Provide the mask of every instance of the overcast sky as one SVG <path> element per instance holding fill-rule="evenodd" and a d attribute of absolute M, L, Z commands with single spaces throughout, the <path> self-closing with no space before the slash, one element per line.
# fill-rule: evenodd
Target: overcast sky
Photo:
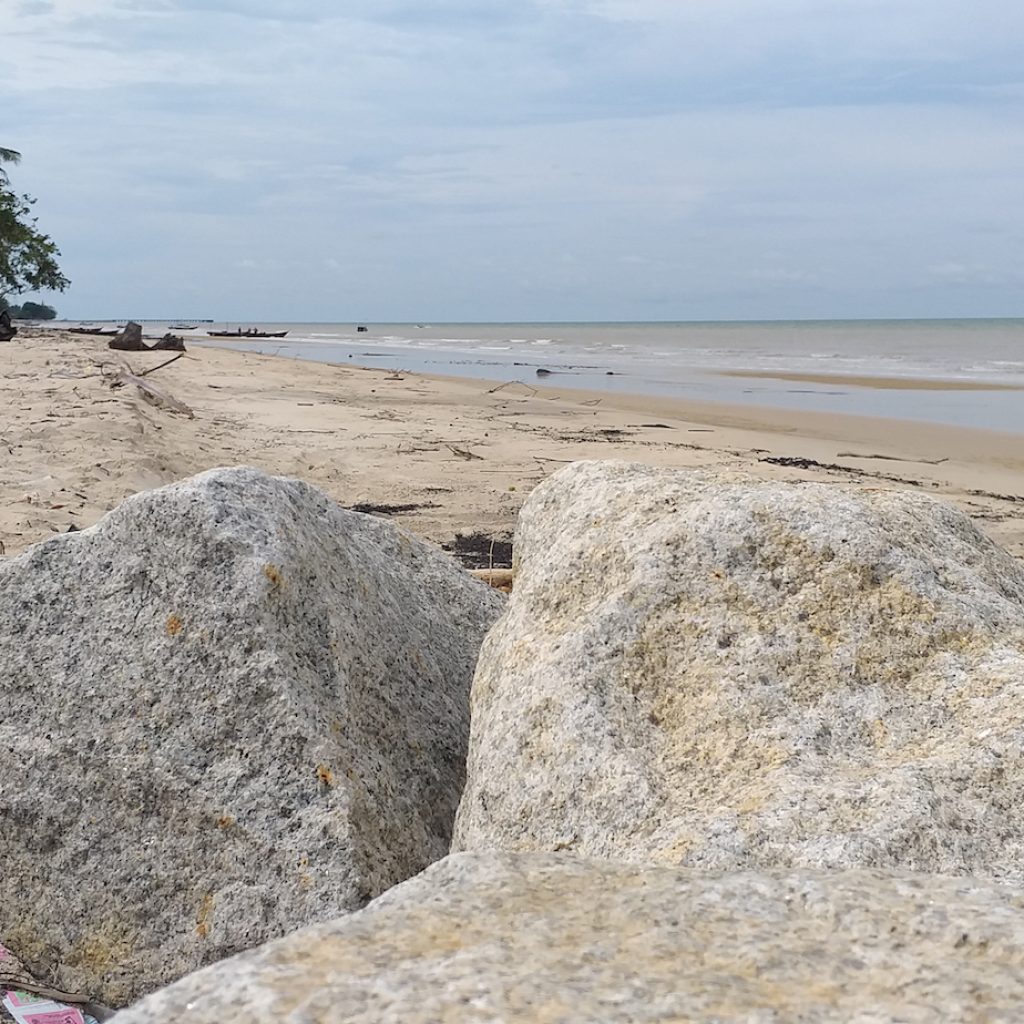
<path fill-rule="evenodd" d="M 60 245 L 73 288 L 54 303 L 73 317 L 200 317 L 253 320 L 554 320 L 1023 315 L 1024 306 L 1024 9 L 1020 0 L 98 0 L 0 0 L 0 143 L 24 153 L 12 181 L 37 196 L 40 225 Z"/>

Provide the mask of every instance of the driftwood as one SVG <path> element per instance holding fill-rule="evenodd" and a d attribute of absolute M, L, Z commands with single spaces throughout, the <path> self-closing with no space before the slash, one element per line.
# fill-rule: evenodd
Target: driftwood
<path fill-rule="evenodd" d="M 142 393 L 144 399 L 154 405 L 165 408 L 169 411 L 185 415 L 191 419 L 195 417 L 192 409 L 166 391 L 147 380 L 126 370 L 121 370 L 114 379 L 111 385 L 115 387 L 127 384 L 134 384 Z"/>
<path fill-rule="evenodd" d="M 123 351 L 172 351 L 185 352 L 185 346 L 182 337 L 167 332 L 162 338 L 152 345 L 148 345 L 143 338 L 141 325 L 130 321 L 127 326 L 108 342 L 108 347 L 114 350 Z"/>
<path fill-rule="evenodd" d="M 9 312 L 5 309 L 0 312 L 0 342 L 4 342 L 11 341 L 17 333 L 18 328 L 13 326 Z"/>
<path fill-rule="evenodd" d="M 156 366 L 147 369 L 141 372 L 138 376 L 143 377 L 147 376 L 183 358 L 184 352 L 166 361 L 161 363 Z"/>
<path fill-rule="evenodd" d="M 124 351 L 145 351 L 148 347 L 143 340 L 141 324 L 131 321 L 117 335 L 108 342 L 108 347 L 115 350 Z"/>
<path fill-rule="evenodd" d="M 150 351 L 170 351 L 185 352 L 186 348 L 182 337 L 170 333 L 166 333 L 163 337 L 154 344 L 150 346 Z"/>
<path fill-rule="evenodd" d="M 465 449 L 449 444 L 445 444 L 453 454 L 464 460 L 483 460 L 483 456 L 477 454 L 467 449 Z"/>
<path fill-rule="evenodd" d="M 903 462 L 916 463 L 927 465 L 938 465 L 943 463 L 949 461 L 948 457 L 932 459 L 920 458 L 922 459 L 903 458 L 885 454 L 873 453 L 858 453 L 850 451 L 838 452 L 836 457 L 844 457 L 862 459 L 870 459 Z"/>
<path fill-rule="evenodd" d="M 486 394 L 494 394 L 513 384 L 517 384 L 530 392 L 534 396 L 538 393 L 538 389 L 526 384 L 521 381 L 516 380 L 505 382 L 487 390 Z"/>

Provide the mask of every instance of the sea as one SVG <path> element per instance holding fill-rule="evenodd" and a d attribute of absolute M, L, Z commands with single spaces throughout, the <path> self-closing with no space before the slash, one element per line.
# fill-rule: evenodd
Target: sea
<path fill-rule="evenodd" d="M 521 381 L 533 387 L 570 388 L 809 411 L 878 416 L 1024 434 L 1024 318 L 1009 319 L 874 320 L 570 323 L 311 323 L 144 321 L 145 334 L 156 337 L 172 327 L 190 341 L 308 360 L 499 381 Z M 209 339 L 208 330 L 241 330 L 288 331 L 284 339 Z M 886 387 L 865 386 L 854 378 L 893 378 Z M 806 375 L 820 379 L 789 380 L 771 374 Z"/>

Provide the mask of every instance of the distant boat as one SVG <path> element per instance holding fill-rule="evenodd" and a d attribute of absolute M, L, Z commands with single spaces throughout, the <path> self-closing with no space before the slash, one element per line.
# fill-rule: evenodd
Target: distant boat
<path fill-rule="evenodd" d="M 196 329 L 196 325 L 177 324 L 173 324 L 170 326 L 170 330 L 192 330 Z"/>
<path fill-rule="evenodd" d="M 81 335 L 100 336 L 115 336 L 120 333 L 118 329 L 109 329 L 82 327 L 76 327 L 72 328 L 67 328 L 68 333 Z"/>
<path fill-rule="evenodd" d="M 356 329 L 358 333 L 359 332 L 367 332 L 368 328 L 364 325 L 358 325 Z"/>
<path fill-rule="evenodd" d="M 208 336 L 223 338 L 282 338 L 289 334 L 287 330 L 279 332 L 266 332 L 250 328 L 243 332 L 240 328 L 235 331 L 207 331 Z"/>

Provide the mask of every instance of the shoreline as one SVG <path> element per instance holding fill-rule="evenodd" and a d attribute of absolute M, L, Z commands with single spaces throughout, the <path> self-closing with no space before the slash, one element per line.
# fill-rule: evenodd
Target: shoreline
<path fill-rule="evenodd" d="M 1024 389 L 1024 377 L 1011 375 L 1009 380 L 916 374 L 894 375 L 864 372 L 803 371 L 799 367 L 803 358 L 794 354 L 792 368 L 732 368 L 715 364 L 685 366 L 678 357 L 659 370 L 643 355 L 633 364 L 622 362 L 622 354 L 548 353 L 545 359 L 540 352 L 451 351 L 399 346 L 380 339 L 337 341 L 294 339 L 244 341 L 196 338 L 195 343 L 337 366 L 353 365 L 469 380 L 534 384 L 633 398 L 668 399 L 683 403 L 720 404 L 790 412 L 889 418 L 908 423 L 954 426 L 958 428 L 1024 435 L 1024 418 L 1017 395 Z"/>
<path fill-rule="evenodd" d="M 590 458 L 618 458 L 658 465 L 709 469 L 726 476 L 840 482 L 863 486 L 923 489 L 964 509 L 982 529 L 1017 556 L 1024 556 L 1024 446 L 1017 434 L 865 417 L 560 387 L 557 380 L 525 384 L 389 370 L 257 354 L 219 345 L 193 345 L 185 357 L 147 378 L 193 409 L 193 419 L 148 404 L 134 386 L 111 390 L 97 366 L 129 363 L 138 373 L 166 360 L 168 353 L 116 353 L 103 340 L 39 330 L 4 345 L 4 410 L 0 415 L 0 437 L 8 448 L 9 471 L 0 483 L 0 540 L 9 556 L 55 533 L 90 525 L 130 494 L 222 465 L 248 465 L 309 481 L 344 506 L 383 510 L 403 526 L 437 543 L 450 546 L 457 535 L 475 534 L 507 541 L 520 505 L 532 487 L 564 463 Z"/>
<path fill-rule="evenodd" d="M 248 357 L 305 364 L 435 381 L 476 394 L 476 386 L 482 386 L 488 394 L 559 401 L 591 408 L 601 405 L 604 410 L 656 415 L 703 427 L 767 433 L 800 438 L 808 442 L 856 440 L 931 458 L 939 451 L 952 451 L 959 457 L 976 458 L 979 450 L 1001 450 L 1021 445 L 1020 468 L 1024 472 L 1024 434 L 948 424 L 902 420 L 894 417 L 858 415 L 854 413 L 795 410 L 757 403 L 706 401 L 672 396 L 604 390 L 559 383 L 552 378 L 538 378 L 535 383 L 374 367 L 351 362 L 339 363 L 284 355 L 253 352 L 205 341 L 196 346 L 240 354 Z M 903 433 L 906 444 L 893 443 Z M 1007 384 L 999 389 L 1024 390 Z M 912 457 L 898 459 L 894 461 L 921 461 Z M 778 376 L 751 372 L 751 376 Z"/>
<path fill-rule="evenodd" d="M 984 391 L 1024 391 L 1024 385 L 987 382 L 979 380 L 881 376 L 858 374 L 835 374 L 756 370 L 718 370 L 718 375 L 736 378 L 839 385 L 878 390 Z"/>

